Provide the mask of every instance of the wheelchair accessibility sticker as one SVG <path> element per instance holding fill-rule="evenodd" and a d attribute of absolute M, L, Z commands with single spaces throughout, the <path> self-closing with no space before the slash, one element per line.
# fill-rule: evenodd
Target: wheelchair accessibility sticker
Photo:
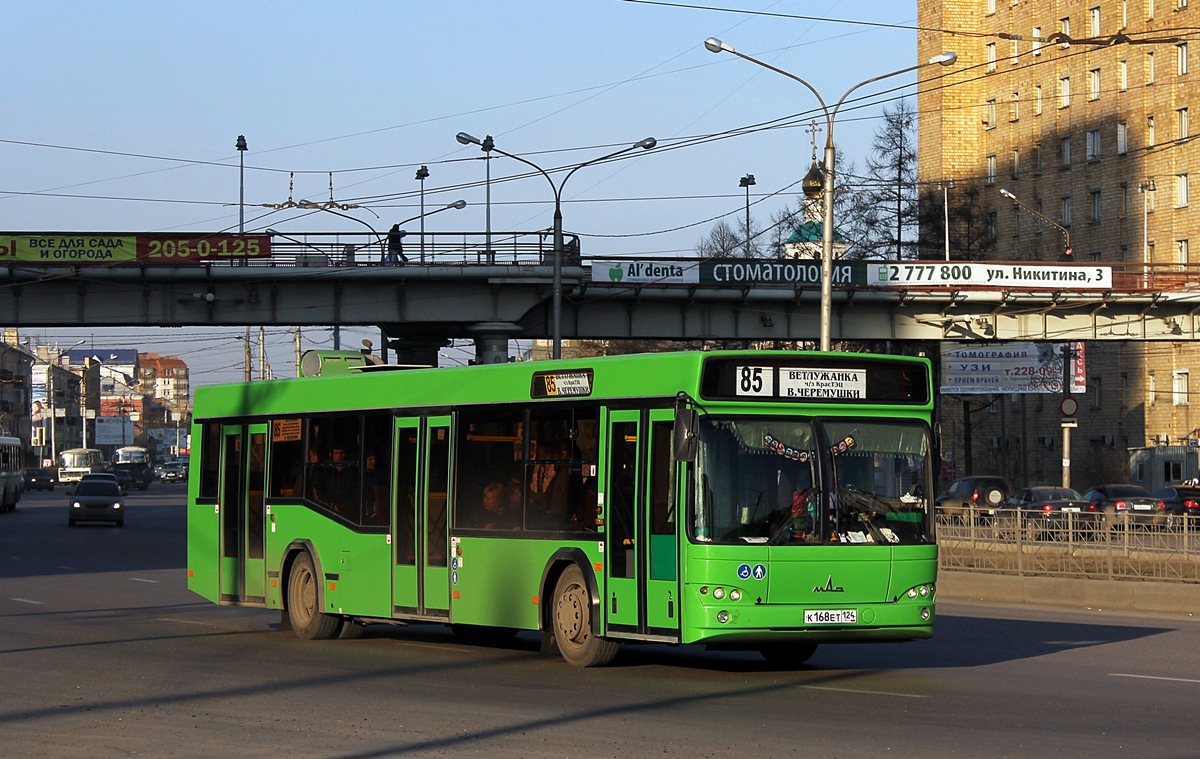
<path fill-rule="evenodd" d="M 757 564 L 752 567 L 748 564 L 743 564 L 738 567 L 737 574 L 740 579 L 745 580 L 752 578 L 759 580 L 764 580 L 767 572 L 765 565 L 761 564 Z"/>

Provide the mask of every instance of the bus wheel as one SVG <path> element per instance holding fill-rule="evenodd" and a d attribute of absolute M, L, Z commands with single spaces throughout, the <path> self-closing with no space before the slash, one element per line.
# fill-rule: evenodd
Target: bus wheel
<path fill-rule="evenodd" d="M 365 631 L 365 624 L 354 619 L 348 618 L 341 618 L 339 621 L 338 631 L 336 637 L 341 640 L 359 639 Z"/>
<path fill-rule="evenodd" d="M 305 640 L 317 640 L 333 638 L 338 632 L 340 619 L 336 616 L 324 614 L 317 608 L 318 598 L 318 581 L 312 560 L 308 553 L 303 552 L 296 559 L 291 568 L 287 593 L 288 599 L 287 609 L 293 630 L 298 637 Z"/>
<path fill-rule="evenodd" d="M 815 643 L 808 644 L 802 643 L 775 643 L 766 645 L 760 649 L 760 653 L 767 662 L 776 667 L 791 669 L 798 667 L 808 661 L 815 652 L 817 647 Z"/>
<path fill-rule="evenodd" d="M 552 622 L 554 638 L 560 653 L 568 663 L 582 667 L 604 666 L 613 659 L 619 648 L 619 644 L 591 635 L 591 599 L 581 570 L 572 564 L 563 573 L 556 586 L 552 611 Z"/>

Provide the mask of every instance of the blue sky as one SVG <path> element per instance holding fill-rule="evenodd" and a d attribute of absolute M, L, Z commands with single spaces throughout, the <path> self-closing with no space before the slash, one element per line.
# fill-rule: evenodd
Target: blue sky
<path fill-rule="evenodd" d="M 830 102 L 864 79 L 915 64 L 915 31 L 915 15 L 915 3 L 859 0 L 728 0 L 719 7 L 872 23 L 854 24 L 608 0 L 489 2 L 53 2 L 13 5 L 5 15 L 7 114 L 0 125 L 0 228 L 4 231 L 211 231 L 237 228 L 239 176 L 235 138 L 245 134 L 246 231 L 316 232 L 355 229 L 356 224 L 326 213 L 270 212 L 260 204 L 285 202 L 294 171 L 293 199 L 329 200 L 332 173 L 333 199 L 369 207 L 354 213 L 379 230 L 418 213 L 417 165 L 427 164 L 426 208 L 462 197 L 470 206 L 426 219 L 429 232 L 484 229 L 483 165 L 478 147 L 458 145 L 456 132 L 493 136 L 497 146 L 548 168 L 576 164 L 652 135 L 660 146 L 617 164 L 585 167 L 564 190 L 564 227 L 583 236 L 583 253 L 592 256 L 688 256 L 719 215 L 745 213 L 739 177 L 754 173 L 753 214 L 761 219 L 794 198 L 790 191 L 810 166 L 812 137 L 800 127 L 761 129 L 720 140 L 693 139 L 815 110 L 815 99 L 798 83 L 730 55 L 708 53 L 701 43 L 710 35 L 807 80 Z M 192 366 L 197 384 L 240 379 L 241 343 L 232 334 L 71 329 L 24 331 L 68 344 L 83 338 L 180 356 Z M 498 157 L 492 165 L 492 230 L 544 229 L 551 224 L 552 194 L 543 178 L 502 183 L 523 166 Z M 835 126 L 838 149 L 861 166 L 882 105 L 847 113 Z M 277 373 L 293 372 L 289 336 L 273 329 L 269 349 Z M 306 331 L 306 348 L 328 343 L 329 332 Z M 352 345 L 375 330 L 355 330 L 343 342 Z M 866 93 L 915 80 L 907 74 Z"/>

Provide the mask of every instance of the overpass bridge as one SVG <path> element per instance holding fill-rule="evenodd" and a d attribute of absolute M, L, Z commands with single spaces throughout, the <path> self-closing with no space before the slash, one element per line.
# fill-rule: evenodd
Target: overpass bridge
<path fill-rule="evenodd" d="M 406 265 L 385 264 L 385 241 L 372 234 L 298 233 L 260 235 L 104 233 L 0 233 L 0 321 L 11 326 L 376 326 L 402 361 L 433 363 L 437 349 L 452 339 L 474 339 L 480 361 L 506 361 L 508 339 L 549 339 L 552 325 L 553 249 L 549 231 L 493 234 L 489 250 L 481 233 L 431 233 L 406 238 Z M 831 332 L 832 340 L 973 341 L 1195 340 L 1200 329 L 1200 269 L 1172 265 L 939 261 L 838 262 L 834 275 Z M 819 334 L 819 261 L 587 258 L 579 255 L 578 240 L 569 237 L 562 269 L 562 335 L 564 339 L 815 340 Z"/>

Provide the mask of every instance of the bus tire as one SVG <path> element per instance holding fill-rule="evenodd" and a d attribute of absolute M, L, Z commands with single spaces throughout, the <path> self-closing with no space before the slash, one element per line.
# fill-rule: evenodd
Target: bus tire
<path fill-rule="evenodd" d="M 592 600 L 582 572 L 578 566 L 572 564 L 565 569 L 558 581 L 555 588 L 551 613 L 551 622 L 555 643 L 564 660 L 573 665 L 581 667 L 602 666 L 612 661 L 619 648 L 619 644 L 593 635 L 591 629 Z"/>
<path fill-rule="evenodd" d="M 333 638 L 339 631 L 339 616 L 325 614 L 318 607 L 318 580 L 312 559 L 307 552 L 301 552 L 295 560 L 290 571 L 287 593 L 288 602 L 287 609 L 293 630 L 298 637 L 304 640 L 323 640 Z"/>
<path fill-rule="evenodd" d="M 339 629 L 336 637 L 340 640 L 349 640 L 361 638 L 365 631 L 365 624 L 357 620 L 347 617 L 343 617 L 339 622 Z"/>
<path fill-rule="evenodd" d="M 783 669 L 794 669 L 807 662 L 817 650 L 817 643 L 792 643 L 777 643 L 769 644 L 760 648 L 760 653 L 769 664 Z"/>

